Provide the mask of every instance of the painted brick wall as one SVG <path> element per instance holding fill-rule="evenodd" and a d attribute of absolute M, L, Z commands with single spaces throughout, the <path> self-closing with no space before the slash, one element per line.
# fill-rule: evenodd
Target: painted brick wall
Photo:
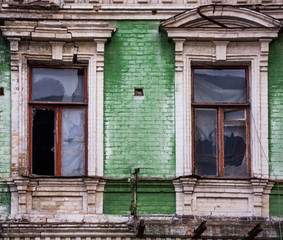
<path fill-rule="evenodd" d="M 4 87 L 4 96 L 0 96 L 0 180 L 1 178 L 0 185 L 0 214 L 4 214 L 9 212 L 10 204 L 10 196 L 8 188 L 5 183 L 3 179 L 5 177 L 10 177 L 10 150 L 11 152 L 10 143 L 11 143 L 10 138 L 11 131 L 10 130 L 11 113 L 10 108 L 11 110 L 10 104 L 11 106 L 10 98 L 11 100 L 10 91 L 10 61 L 8 48 L 8 44 L 0 35 L 0 87 Z"/>
<path fill-rule="evenodd" d="M 275 184 L 271 192 L 270 197 L 270 203 L 269 201 L 270 207 L 270 216 L 275 217 L 283 217 L 283 183 L 275 183 Z"/>
<path fill-rule="evenodd" d="M 269 96 L 268 94 L 269 102 L 269 139 L 270 177 L 272 179 L 283 179 L 283 140 L 282 136 L 283 132 L 283 68 L 283 33 L 281 33 L 277 39 L 270 44 L 269 65 L 268 74 L 269 80 Z"/>
<path fill-rule="evenodd" d="M 172 182 L 164 182 L 153 181 L 149 182 L 138 182 L 137 199 L 137 214 L 175 214 L 175 194 L 174 187 Z M 106 185 L 104 195 L 104 214 L 131 214 L 131 202 L 133 199 L 133 193 L 131 189 L 131 183 L 126 181 L 109 181 Z"/>
<path fill-rule="evenodd" d="M 278 38 L 270 44 L 269 65 L 268 73 L 269 81 L 269 139 L 270 177 L 272 179 L 283 179 L 283 137 L 282 139 L 283 131 L 283 32 L 281 32 Z M 279 217 L 283 217 L 283 183 L 275 183 L 270 195 L 270 216 Z"/>
<path fill-rule="evenodd" d="M 135 168 L 140 168 L 139 177 L 153 177 L 166 178 L 175 176 L 174 93 L 174 44 L 168 41 L 168 37 L 158 32 L 159 22 L 145 21 L 120 21 L 111 23 L 119 29 L 106 46 L 105 53 L 104 116 L 104 172 L 105 176 L 119 178 L 124 177 L 131 178 Z M 175 214 L 175 195 L 173 183 L 165 182 L 147 182 L 138 188 L 137 214 Z M 104 214 L 130 214 L 132 195 L 130 182 L 111 181 L 106 184 L 104 196 Z M 142 97 L 134 96 L 134 88 L 142 88 L 144 93 Z"/>
<path fill-rule="evenodd" d="M 105 146 L 104 157 L 104 174 L 108 177 L 129 177 L 135 168 L 140 168 L 140 177 L 157 177 L 166 178 L 175 176 L 175 154 L 174 129 L 174 43 L 169 43 L 167 37 L 158 32 L 159 22 L 145 21 L 120 21 L 111 23 L 119 29 L 112 38 L 110 43 L 106 44 L 105 57 L 104 110 L 104 141 Z M 143 88 L 144 93 L 144 97 L 134 97 L 134 88 Z"/>

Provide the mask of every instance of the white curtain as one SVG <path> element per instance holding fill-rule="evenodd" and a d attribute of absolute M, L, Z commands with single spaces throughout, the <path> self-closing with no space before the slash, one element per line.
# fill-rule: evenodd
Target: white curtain
<path fill-rule="evenodd" d="M 85 151 L 85 114 L 84 109 L 62 109 L 62 142 L 61 173 L 62 176 L 80 176 L 84 175 Z"/>

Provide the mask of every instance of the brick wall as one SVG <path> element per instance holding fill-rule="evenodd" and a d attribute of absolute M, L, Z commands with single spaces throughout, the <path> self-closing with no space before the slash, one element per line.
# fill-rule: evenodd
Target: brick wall
<path fill-rule="evenodd" d="M 152 181 L 150 182 L 147 181 L 143 182 L 139 182 L 137 192 L 137 214 L 175 214 L 175 193 L 173 185 L 171 181 L 165 182 Z M 133 192 L 131 187 L 131 183 L 126 181 L 109 181 L 106 185 L 104 195 L 104 214 L 131 214 L 131 202 L 134 198 L 133 197 Z"/>
<path fill-rule="evenodd" d="M 268 94 L 269 102 L 269 135 L 270 171 L 270 175 L 271 179 L 283 179 L 283 140 L 282 136 L 283 130 L 283 66 L 283 33 L 281 33 L 277 39 L 270 44 L 269 65 L 268 74 L 269 80 L 269 96 Z"/>
<path fill-rule="evenodd" d="M 5 177 L 10 177 L 10 142 L 11 144 L 10 137 L 10 123 L 11 119 L 10 102 L 10 61 L 9 56 L 8 45 L 6 41 L 0 36 L 0 87 L 4 87 L 4 96 L 0 96 L 0 180 L 1 178 L 0 185 L 0 214 L 4 214 L 9 211 L 10 201 L 10 195 L 7 187 L 3 179 Z"/>
<path fill-rule="evenodd" d="M 269 81 L 269 148 L 270 174 L 270 179 L 283 179 L 283 136 L 282 138 L 283 132 L 283 32 L 281 32 L 278 38 L 270 44 L 269 65 L 268 73 Z M 272 216 L 283 217 L 283 183 L 275 183 L 270 195 L 270 215 Z"/>
<path fill-rule="evenodd" d="M 269 202 L 270 208 L 270 216 L 275 217 L 283 217 L 283 184 L 277 183 L 276 182 L 270 194 L 270 204 Z"/>
<path fill-rule="evenodd" d="M 139 177 L 153 177 L 166 178 L 175 176 L 174 92 L 174 44 L 168 41 L 168 37 L 158 32 L 159 22 L 145 21 L 121 21 L 111 23 L 119 29 L 114 35 L 106 46 L 105 53 L 104 114 L 104 176 L 120 178 L 125 177 L 130 178 L 136 168 L 140 168 Z M 138 190 L 138 214 L 175 214 L 175 194 L 173 184 L 167 184 L 165 188 L 162 182 L 149 182 Z M 130 214 L 132 196 L 130 183 L 115 181 L 106 183 L 104 198 L 104 213 L 111 214 Z M 142 88 L 145 96 L 134 96 L 134 88 Z"/>
<path fill-rule="evenodd" d="M 104 113 L 104 142 L 105 146 L 104 157 L 104 174 L 108 177 L 129 177 L 135 168 L 140 168 L 140 176 L 145 177 L 175 177 L 174 113 L 174 45 L 168 42 L 168 38 L 157 31 L 160 22 L 123 21 L 111 23 L 119 29 L 112 38 L 110 43 L 106 45 L 105 56 Z M 134 97 L 134 88 L 143 88 L 144 93 L 144 97 Z"/>

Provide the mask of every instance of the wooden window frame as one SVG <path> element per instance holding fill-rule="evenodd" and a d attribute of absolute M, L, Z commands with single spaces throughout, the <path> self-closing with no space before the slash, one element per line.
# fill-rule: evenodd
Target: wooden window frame
<path fill-rule="evenodd" d="M 55 137 L 54 148 L 55 148 L 54 163 L 55 170 L 54 171 L 54 175 L 47 175 L 50 176 L 55 176 L 53 177 L 61 176 L 61 151 L 62 119 L 62 109 L 85 109 L 85 130 L 84 139 L 85 143 L 84 150 L 84 176 L 87 176 L 88 163 L 87 159 L 88 153 L 88 141 L 87 143 L 88 135 L 88 103 L 87 70 L 87 66 L 52 66 L 38 65 L 36 66 L 29 66 L 29 100 L 28 104 L 29 112 L 28 111 L 29 117 L 29 175 L 38 175 L 33 173 L 32 164 L 32 154 L 33 150 L 32 141 L 33 114 L 33 110 L 43 108 L 54 109 L 54 113 L 55 117 L 54 122 L 54 133 Z M 32 101 L 32 69 L 36 68 L 67 69 L 84 69 L 84 102 L 48 102 Z"/>
<path fill-rule="evenodd" d="M 249 68 L 246 66 L 216 66 L 193 66 L 191 72 L 191 87 L 192 91 L 191 98 L 191 105 L 192 127 L 192 171 L 195 175 L 195 134 L 194 130 L 195 120 L 194 111 L 196 108 L 200 108 L 213 109 L 217 110 L 217 145 L 218 157 L 217 161 L 218 169 L 218 175 L 208 177 L 225 178 L 232 178 L 230 177 L 224 176 L 224 122 L 235 122 L 237 121 L 246 123 L 246 152 L 248 177 L 232 177 L 239 179 L 243 178 L 244 179 L 251 177 L 251 162 L 250 139 L 250 110 L 249 79 Z M 246 103 L 194 103 L 194 70 L 196 69 L 245 69 L 246 85 Z M 245 120 L 224 120 L 223 112 L 227 109 L 241 109 L 245 110 L 246 118 Z"/>

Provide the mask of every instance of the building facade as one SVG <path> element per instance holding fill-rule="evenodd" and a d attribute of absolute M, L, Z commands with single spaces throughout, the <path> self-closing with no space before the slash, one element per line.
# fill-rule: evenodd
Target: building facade
<path fill-rule="evenodd" d="M 96 0 L 8 1 L 2 0 L 0 9 L 1 31 L 0 133 L 1 237 L 5 239 L 87 240 L 134 239 L 138 238 L 157 239 L 282 239 L 283 193 L 283 162 L 281 158 L 283 121 L 281 110 L 283 67 L 283 37 L 282 33 L 283 3 L 279 0 L 213 0 L 113 1 Z"/>

